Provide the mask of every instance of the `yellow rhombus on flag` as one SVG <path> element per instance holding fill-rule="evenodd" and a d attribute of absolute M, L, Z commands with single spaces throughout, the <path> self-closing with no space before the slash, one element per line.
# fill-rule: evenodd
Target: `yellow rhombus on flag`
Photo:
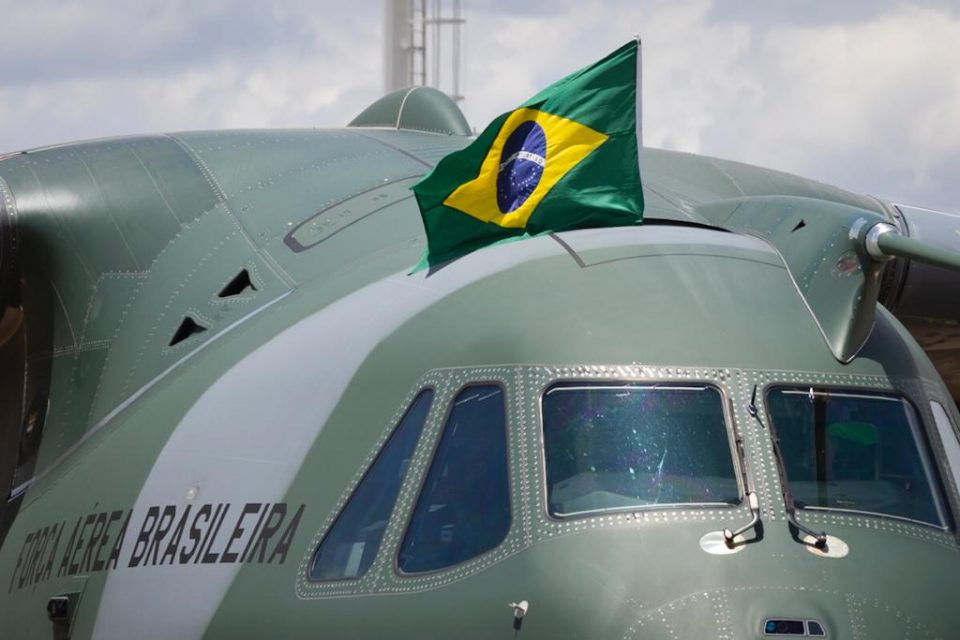
<path fill-rule="evenodd" d="M 640 64 L 639 43 L 633 40 L 602 60 L 555 83 L 517 109 L 497 117 L 469 147 L 445 156 L 429 174 L 413 187 L 427 232 L 428 246 L 423 263 L 433 265 L 450 260 L 497 241 L 575 228 L 636 225 L 642 221 L 643 201 L 639 172 L 638 83 Z"/>

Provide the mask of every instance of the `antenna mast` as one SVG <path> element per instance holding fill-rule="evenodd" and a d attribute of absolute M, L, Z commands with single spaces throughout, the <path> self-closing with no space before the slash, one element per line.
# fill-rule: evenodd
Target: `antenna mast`
<path fill-rule="evenodd" d="M 456 102 L 464 100 L 460 84 L 461 61 L 461 28 L 465 24 L 460 0 L 388 0 L 384 0 L 385 17 L 384 28 L 384 88 L 386 92 L 410 86 L 431 86 L 445 92 Z"/>

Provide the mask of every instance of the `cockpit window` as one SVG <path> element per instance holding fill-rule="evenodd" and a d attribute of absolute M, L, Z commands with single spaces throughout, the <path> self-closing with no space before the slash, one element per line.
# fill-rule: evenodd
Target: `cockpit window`
<path fill-rule="evenodd" d="M 504 391 L 497 385 L 474 385 L 464 389 L 455 399 L 399 552 L 398 569 L 405 573 L 432 571 L 463 562 L 494 548 L 506 537 L 510 526 L 510 500 Z"/>
<path fill-rule="evenodd" d="M 564 383 L 549 388 L 542 398 L 544 443 L 549 514 L 560 517 L 664 505 L 691 504 L 717 505 L 738 503 L 740 494 L 720 391 L 711 386 L 615 385 Z"/>
<path fill-rule="evenodd" d="M 922 442 L 916 411 L 906 400 L 898 396 L 811 388 L 773 388 L 768 393 L 768 406 L 774 429 L 779 442 L 789 488 L 798 507 L 836 509 L 894 516 L 944 527 L 944 519 L 926 448 Z"/>
<path fill-rule="evenodd" d="M 316 581 L 359 578 L 369 569 L 380 545 L 384 532 L 432 401 L 434 391 L 427 389 L 418 395 L 373 464 L 360 482 L 315 553 L 309 574 L 311 579 Z"/>

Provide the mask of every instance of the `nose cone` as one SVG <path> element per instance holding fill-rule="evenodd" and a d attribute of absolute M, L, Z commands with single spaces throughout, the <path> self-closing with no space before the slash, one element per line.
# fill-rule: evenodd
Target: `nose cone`
<path fill-rule="evenodd" d="M 923 618 L 898 609 L 896 604 L 830 589 L 776 585 L 756 585 L 698 592 L 653 608 L 634 611 L 635 620 L 624 635 L 625 639 L 658 640 L 696 638 L 724 638 L 751 640 L 778 638 L 869 638 L 873 640 L 901 640 L 908 637 L 925 637 L 933 631 L 924 622 Z"/>
<path fill-rule="evenodd" d="M 564 536 L 526 550 L 511 561 L 509 597 L 522 596 L 531 605 L 519 637 L 534 640 L 557 637 L 638 640 L 690 640 L 695 639 L 758 640 L 789 637 L 866 638 L 873 640 L 956 637 L 948 631 L 960 623 L 960 612 L 955 605 L 955 552 L 921 541 L 898 537 L 898 553 L 886 553 L 891 539 L 876 531 L 859 533 L 836 525 L 830 531 L 848 541 L 850 552 L 842 557 L 815 553 L 786 534 L 785 526 L 770 522 L 760 541 L 746 545 L 739 553 L 724 555 L 705 553 L 698 544 L 705 524 L 674 522 Z"/>

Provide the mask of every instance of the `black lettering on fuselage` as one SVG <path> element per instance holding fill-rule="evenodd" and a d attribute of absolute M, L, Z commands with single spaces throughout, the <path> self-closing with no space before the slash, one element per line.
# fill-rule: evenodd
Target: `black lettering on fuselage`
<path fill-rule="evenodd" d="M 175 560 L 178 547 L 179 547 L 183 532 L 191 510 L 192 505 L 188 504 L 177 524 L 164 552 L 160 560 L 159 564 L 164 564 L 169 557 L 169 563 L 173 564 Z"/>
<path fill-rule="evenodd" d="M 154 531 L 152 539 L 144 559 L 144 566 L 148 563 L 152 565 L 156 565 L 158 560 L 158 555 L 161 542 L 170 529 L 176 514 L 176 506 L 167 504 L 164 508 L 157 526 Z"/>
<path fill-rule="evenodd" d="M 116 569 L 127 529 L 132 515 L 132 509 L 127 512 L 127 516 L 114 544 L 107 562 L 107 568 Z"/>
<path fill-rule="evenodd" d="M 249 515 L 255 514 L 261 509 L 262 503 L 247 503 L 244 506 L 240 515 L 237 520 L 232 533 L 221 556 L 220 563 L 232 563 L 237 561 L 240 553 L 230 551 L 232 544 L 243 536 L 245 530 L 242 525 L 244 519 Z"/>
<path fill-rule="evenodd" d="M 288 522 L 287 503 L 244 503 L 237 516 L 224 526 L 235 505 L 230 503 L 200 505 L 189 504 L 181 511 L 174 505 L 148 506 L 126 565 L 131 568 L 169 564 L 260 563 L 284 563 L 291 548 L 306 506 L 301 504 Z M 64 547 L 60 545 L 67 522 L 49 524 L 26 534 L 8 583 L 8 593 L 47 581 L 52 577 L 54 562 L 60 557 L 57 578 L 117 568 L 134 509 L 88 513 L 78 518 Z M 112 535 L 121 521 L 117 535 Z"/>
<path fill-rule="evenodd" d="M 268 561 L 268 563 L 272 563 L 275 557 L 280 556 L 279 563 L 283 564 L 290 547 L 297 528 L 305 507 L 305 505 L 301 504 L 290 523 L 282 535 Z"/>
<path fill-rule="evenodd" d="M 35 559 L 32 563 L 30 584 L 35 584 L 39 581 L 44 569 L 44 565 L 43 560 L 46 555 L 46 550 L 55 530 L 54 525 L 49 525 L 42 530 L 39 544 L 35 545 L 36 550 Z"/>
<path fill-rule="evenodd" d="M 36 564 L 43 538 L 47 531 L 38 529 L 34 534 L 29 554 L 25 565 L 18 582 L 18 588 L 22 588 L 31 584 L 34 568 Z"/>
<path fill-rule="evenodd" d="M 81 516 L 77 521 L 66 546 L 58 571 L 58 577 L 62 577 L 65 575 L 69 575 L 69 564 L 71 554 L 83 517 Z"/>
<path fill-rule="evenodd" d="M 89 524 L 92 524 L 95 519 L 95 514 L 89 514 L 84 520 L 75 544 L 74 549 L 71 555 L 69 570 L 68 575 L 76 575 L 80 570 L 80 563 L 75 561 L 77 553 L 83 548 L 85 540 L 83 536 Z"/>
<path fill-rule="evenodd" d="M 96 517 L 92 530 L 90 539 L 88 543 L 81 562 L 82 570 L 85 573 L 89 571 L 93 557 L 93 551 L 101 537 L 106 524 L 107 516 L 107 512 L 100 512 Z"/>
<path fill-rule="evenodd" d="M 41 542 L 41 537 L 43 533 L 43 529 L 38 529 L 32 533 L 32 539 L 29 550 L 27 554 L 25 562 L 18 581 L 18 590 L 30 584 L 32 574 L 32 570 Z"/>
<path fill-rule="evenodd" d="M 198 550 L 202 536 L 202 529 L 198 527 L 198 522 L 202 516 L 205 522 L 209 522 L 212 510 L 211 504 L 204 504 L 199 509 L 191 525 L 189 533 L 189 537 L 193 544 L 188 553 L 185 549 L 181 549 L 179 559 L 179 564 L 185 564 L 189 562 L 193 555 Z"/>
<path fill-rule="evenodd" d="M 240 562 L 247 562 L 250 557 L 250 553 L 253 547 L 253 545 L 264 519 L 270 510 L 270 503 L 264 503 L 263 508 L 258 519 L 240 559 Z"/>
<path fill-rule="evenodd" d="M 10 584 L 8 588 L 8 593 L 12 592 L 13 585 L 19 573 L 22 575 L 20 571 L 23 561 L 24 551 L 30 548 L 33 537 L 33 532 L 27 534 L 19 555 L 16 566 L 12 574 Z M 22 579 L 18 584 L 18 589 L 21 588 Z"/>
<path fill-rule="evenodd" d="M 249 556 L 247 561 L 253 561 L 254 556 L 257 555 L 257 563 L 263 563 L 269 540 L 276 532 L 279 528 L 286 515 L 286 503 L 278 503 L 273 505 L 269 515 Z"/>
<path fill-rule="evenodd" d="M 206 551 L 203 555 L 202 559 L 202 563 L 207 564 L 216 563 L 220 553 L 212 553 L 211 550 L 216 540 L 217 535 L 225 518 L 230 506 L 228 503 L 223 505 L 219 505 L 224 507 L 219 519 L 211 526 L 212 532 L 209 543 L 206 547 Z"/>
<path fill-rule="evenodd" d="M 103 550 L 109 542 L 110 536 L 110 528 L 112 524 L 122 518 L 123 512 L 119 510 L 111 512 L 103 529 L 99 544 L 93 559 L 93 571 L 102 571 L 106 564 L 106 562 L 100 558 Z"/>
<path fill-rule="evenodd" d="M 128 565 L 128 567 L 137 567 L 146 553 L 151 537 L 153 531 L 159 518 L 159 507 L 154 506 L 149 508 L 145 517 L 142 523 L 140 532 L 137 537 Z"/>
<path fill-rule="evenodd" d="M 211 537 L 213 530 L 221 515 L 222 511 L 224 505 L 222 503 L 217 505 L 214 510 L 213 515 L 208 526 L 202 542 L 194 558 L 194 563 L 201 563 L 202 560 L 210 543 L 212 542 Z"/>
<path fill-rule="evenodd" d="M 47 556 L 47 561 L 40 577 L 40 581 L 43 582 L 51 578 L 53 566 L 59 545 L 60 540 L 63 529 L 65 526 L 65 521 L 58 526 L 55 524 L 56 538 Z M 53 533 L 51 533 L 51 538 L 53 537 Z"/>

